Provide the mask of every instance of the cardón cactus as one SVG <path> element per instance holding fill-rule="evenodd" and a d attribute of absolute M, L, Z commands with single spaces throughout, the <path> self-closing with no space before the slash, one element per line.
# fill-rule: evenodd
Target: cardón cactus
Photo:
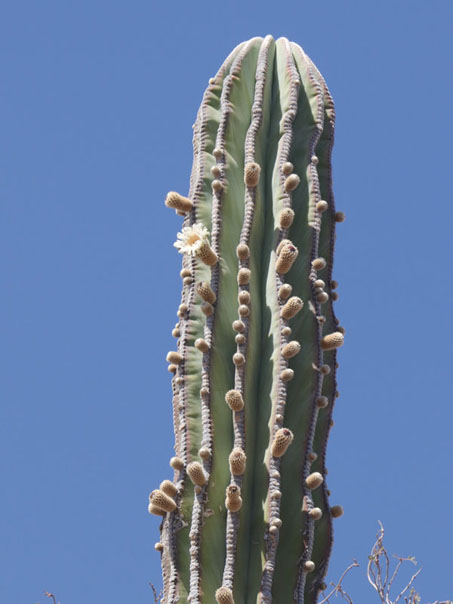
<path fill-rule="evenodd" d="M 171 365 L 176 456 L 170 460 L 175 491 L 165 485 L 151 494 L 150 512 L 163 516 L 160 541 L 156 548 L 162 555 L 163 603 L 189 602 L 193 604 L 316 603 L 323 582 L 332 546 L 332 518 L 340 516 L 341 506 L 330 507 L 325 477 L 326 446 L 336 394 L 336 349 L 344 343 L 332 305 L 332 269 L 336 222 L 341 222 L 345 216 L 335 210 L 332 188 L 331 163 L 335 116 L 332 98 L 319 71 L 297 44 L 268 36 L 241 43 L 226 60 L 205 91 L 193 130 L 194 158 L 188 197 L 170 191 L 165 203 L 185 218 L 175 246 L 182 252 L 182 298 L 174 333 L 178 346 L 166 356 Z"/>

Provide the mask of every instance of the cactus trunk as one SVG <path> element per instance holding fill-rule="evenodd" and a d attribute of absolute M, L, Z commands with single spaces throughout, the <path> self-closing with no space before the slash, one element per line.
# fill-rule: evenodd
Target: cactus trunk
<path fill-rule="evenodd" d="M 176 510 L 162 510 L 161 540 L 157 548 L 162 553 L 163 603 L 190 602 L 194 604 L 316 603 L 324 579 L 332 545 L 332 520 L 325 477 L 325 455 L 336 391 L 336 348 L 344 342 L 332 306 L 332 271 L 335 222 L 341 220 L 335 210 L 332 189 L 331 164 L 335 107 L 321 74 L 297 44 L 268 36 L 241 43 L 226 60 L 206 90 L 194 126 L 194 159 L 187 199 L 170 192 L 166 204 L 185 217 L 177 245 L 183 254 L 183 292 L 174 334 L 178 345 L 168 359 L 171 364 L 176 457 L 171 460 L 177 493 L 165 492 L 176 503 Z M 155 514 L 159 495 L 150 500 Z"/>

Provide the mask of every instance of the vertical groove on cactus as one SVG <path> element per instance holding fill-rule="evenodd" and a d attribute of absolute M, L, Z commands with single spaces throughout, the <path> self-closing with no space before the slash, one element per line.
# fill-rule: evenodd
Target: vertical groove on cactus
<path fill-rule="evenodd" d="M 252 107 L 252 119 L 245 138 L 244 169 L 245 173 L 245 210 L 239 245 L 248 247 L 253 220 L 256 197 L 256 188 L 259 178 L 254 175 L 252 180 L 247 172 L 252 164 L 259 175 L 259 166 L 256 162 L 256 155 L 255 146 L 257 133 L 262 123 L 264 92 L 268 67 L 269 48 L 273 40 L 269 35 L 264 41 L 260 49 L 257 62 L 255 81 L 254 99 Z M 234 569 L 236 554 L 239 525 L 239 513 L 228 510 L 227 515 L 226 538 L 226 556 L 222 582 L 224 586 L 233 589 L 234 579 Z M 234 443 L 234 449 L 245 450 L 246 445 L 245 428 L 245 410 L 233 411 Z M 246 370 L 245 366 L 235 367 L 234 389 L 244 396 L 244 376 Z M 248 313 L 242 319 L 245 325 L 244 338 L 237 345 L 237 352 L 246 355 L 248 345 L 249 323 Z M 242 487 L 243 476 L 231 472 L 230 483 Z M 246 300 L 250 300 L 249 283 L 241 284 L 239 279 L 239 299 L 242 292 L 247 292 Z M 239 269 L 249 269 L 249 257 L 239 259 Z"/>
<path fill-rule="evenodd" d="M 280 477 L 281 458 L 272 455 L 272 443 L 276 433 L 281 427 L 281 423 L 284 419 L 287 393 L 287 383 L 282 379 L 281 374 L 288 366 L 288 360 L 280 353 L 287 340 L 281 333 L 287 323 L 280 313 L 283 302 L 278 300 L 278 293 L 284 284 L 284 277 L 275 269 L 274 283 L 276 304 L 278 308 L 278 325 L 275 337 L 277 371 L 274 374 L 273 397 L 270 433 L 268 469 L 269 473 L 269 482 L 267 502 L 268 510 L 268 522 L 271 526 L 275 520 L 280 519 L 280 499 L 277 495 L 281 492 Z M 283 165 L 289 161 L 293 136 L 293 125 L 297 112 L 298 106 L 297 102 L 300 82 L 293 60 L 288 41 L 284 40 L 284 47 L 285 77 L 287 81 L 284 86 L 289 88 L 287 107 L 283 98 L 282 106 L 285 110 L 282 117 L 283 135 L 280 141 L 276 162 L 277 180 L 280 184 L 280 190 L 276 194 L 281 196 L 283 208 L 291 208 L 292 195 L 285 186 L 286 180 L 283 170 Z M 267 531 L 265 538 L 265 564 L 261 581 L 261 601 L 266 604 L 272 602 L 272 585 L 276 555 L 279 539 L 279 530 L 272 533 Z M 287 229 L 281 228 L 278 224 L 279 230 L 277 237 L 277 246 L 287 237 Z M 280 252 L 281 253 L 289 246 L 284 246 Z"/>
<path fill-rule="evenodd" d="M 231 53 L 205 91 L 193 130 L 194 157 L 188 197 L 181 207 L 186 212 L 177 248 L 183 253 L 183 288 L 174 335 L 178 340 L 176 351 L 167 358 L 171 364 L 176 456 L 173 460 L 176 510 L 165 514 L 161 527 L 161 547 L 164 587 L 163 604 L 229 602 L 237 604 L 315 604 L 325 575 L 332 545 L 332 516 L 325 479 L 325 455 L 336 389 L 336 347 L 343 342 L 333 309 L 332 274 L 335 228 L 339 215 L 334 206 L 331 169 L 334 122 L 333 102 L 321 74 L 297 44 L 269 36 L 244 42 Z M 174 193 L 167 205 L 177 208 L 179 197 Z"/>

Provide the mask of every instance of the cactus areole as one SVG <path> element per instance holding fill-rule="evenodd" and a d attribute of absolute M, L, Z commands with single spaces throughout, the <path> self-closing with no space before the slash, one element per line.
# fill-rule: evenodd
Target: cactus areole
<path fill-rule="evenodd" d="M 171 463 L 175 488 L 153 492 L 150 511 L 161 518 L 161 537 L 157 549 L 162 556 L 163 604 L 232 604 L 316 604 L 325 577 L 332 546 L 332 518 L 339 515 L 329 503 L 325 475 L 326 447 L 336 390 L 336 354 L 343 341 L 333 309 L 331 288 L 334 243 L 337 218 L 332 189 L 331 159 L 335 116 L 332 98 L 320 73 L 298 44 L 269 36 L 251 39 L 235 48 L 209 83 L 196 118 L 193 135 L 194 156 L 188 196 L 171 191 L 165 203 L 184 218 L 175 244 L 182 256 L 182 296 L 174 334 L 178 342 L 166 358 L 171 364 L 175 450 Z"/>

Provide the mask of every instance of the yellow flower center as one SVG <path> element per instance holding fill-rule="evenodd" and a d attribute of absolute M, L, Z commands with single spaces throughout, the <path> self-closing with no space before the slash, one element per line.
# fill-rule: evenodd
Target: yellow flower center
<path fill-rule="evenodd" d="M 195 233 L 192 233 L 187 239 L 187 243 L 188 245 L 192 245 L 196 243 L 196 242 L 200 240 L 200 236 Z"/>

